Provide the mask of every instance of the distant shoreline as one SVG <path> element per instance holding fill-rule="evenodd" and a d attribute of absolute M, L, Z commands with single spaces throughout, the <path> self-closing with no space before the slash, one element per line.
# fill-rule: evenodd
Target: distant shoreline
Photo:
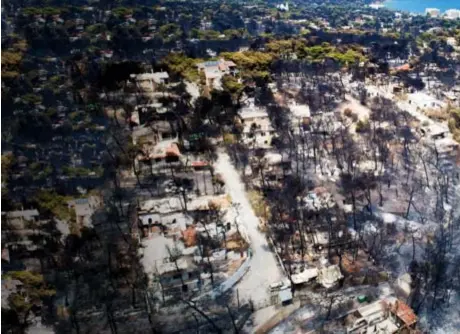
<path fill-rule="evenodd" d="M 424 4 L 420 4 L 420 1 L 415 0 L 411 1 L 390 0 L 386 0 L 382 1 L 376 1 L 370 4 L 369 7 L 374 9 L 385 8 L 392 10 L 401 12 L 405 12 L 418 15 L 424 15 L 427 8 L 438 8 L 442 16 L 447 10 L 454 9 L 460 10 L 457 2 L 453 1 L 452 2 L 448 1 L 441 6 L 439 2 L 423 1 L 421 2 Z M 394 6 L 391 5 L 394 4 Z"/>
<path fill-rule="evenodd" d="M 372 3 L 368 6 L 371 8 L 376 9 L 385 8 L 385 2 L 374 2 L 376 3 Z"/>

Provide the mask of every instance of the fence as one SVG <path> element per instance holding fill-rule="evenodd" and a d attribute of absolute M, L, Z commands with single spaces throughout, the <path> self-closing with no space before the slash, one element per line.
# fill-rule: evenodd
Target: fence
<path fill-rule="evenodd" d="M 250 262 L 251 258 L 252 257 L 248 256 L 244 262 L 232 276 L 224 282 L 217 288 L 213 291 L 211 292 L 211 296 L 214 298 L 232 288 L 245 274 L 248 270 L 250 266 Z M 249 255 L 249 251 L 248 250 L 248 255 Z"/>
<path fill-rule="evenodd" d="M 288 276 L 288 274 L 285 267 L 283 262 L 279 254 L 273 241 L 271 237 L 267 234 L 267 238 L 269 245 L 274 253 L 279 265 L 283 272 L 285 276 Z"/>
<path fill-rule="evenodd" d="M 231 289 L 239 280 L 241 280 L 248 270 L 249 270 L 251 258 L 252 253 L 250 247 L 247 252 L 248 256 L 243 263 L 232 276 L 222 283 L 216 288 L 209 292 L 205 293 L 194 299 L 196 301 L 208 296 L 215 298 Z M 250 239 L 248 234 L 245 228 L 242 225 L 239 229 L 239 232 L 243 239 L 250 245 Z"/>
<path fill-rule="evenodd" d="M 278 297 L 278 292 L 274 293 L 276 294 L 270 296 L 270 297 L 256 303 L 252 302 L 251 305 L 254 311 L 260 310 L 271 306 L 275 306 L 277 308 L 282 308 L 284 307 Z M 308 291 L 305 292 L 301 291 L 296 291 L 292 299 L 292 303 L 298 302 L 301 307 L 308 304 L 314 304 L 317 302 L 311 298 L 311 293 Z"/>

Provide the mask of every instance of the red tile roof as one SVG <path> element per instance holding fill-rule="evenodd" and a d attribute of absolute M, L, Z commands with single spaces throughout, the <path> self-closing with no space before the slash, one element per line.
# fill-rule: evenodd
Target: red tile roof
<path fill-rule="evenodd" d="M 195 161 L 191 163 L 191 166 L 194 167 L 204 167 L 209 165 L 207 161 Z"/>
<path fill-rule="evenodd" d="M 157 158 L 164 158 L 168 156 L 173 156 L 180 157 L 181 155 L 180 151 L 177 144 L 175 143 L 171 143 L 166 146 L 162 146 L 158 145 L 154 150 L 153 154 L 150 155 L 150 158 L 156 159 Z"/>
<path fill-rule="evenodd" d="M 236 64 L 232 61 L 225 61 L 225 65 L 228 67 L 236 67 Z"/>
<path fill-rule="evenodd" d="M 195 227 L 193 226 L 189 226 L 185 231 L 181 231 L 186 247 L 191 247 L 196 245 L 197 243 L 197 232 Z"/>
<path fill-rule="evenodd" d="M 397 300 L 394 305 L 391 306 L 391 312 L 394 314 L 403 321 L 406 326 L 410 326 L 416 323 L 417 322 L 417 318 L 413 310 L 405 303 L 401 301 Z"/>
<path fill-rule="evenodd" d="M 396 70 L 401 71 L 408 71 L 410 70 L 410 66 L 409 64 L 405 64 L 403 65 L 402 65 L 396 68 Z"/>
<path fill-rule="evenodd" d="M 323 195 L 328 193 L 327 189 L 324 187 L 317 187 L 313 189 L 314 193 L 319 196 Z"/>

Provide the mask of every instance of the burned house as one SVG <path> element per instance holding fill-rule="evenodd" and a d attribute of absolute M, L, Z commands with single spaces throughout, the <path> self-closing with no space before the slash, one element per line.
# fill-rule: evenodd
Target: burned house
<path fill-rule="evenodd" d="M 245 144 L 252 148 L 271 148 L 272 140 L 275 136 L 275 131 L 271 124 L 271 122 L 267 111 L 260 107 L 256 107 L 253 101 L 249 101 L 239 112 L 239 117 L 242 129 L 242 139 Z"/>
<path fill-rule="evenodd" d="M 68 202 L 69 209 L 75 211 L 76 223 L 80 226 L 91 226 L 91 218 L 96 209 L 100 207 L 101 203 L 100 199 L 95 196 L 91 196 L 87 198 L 74 199 Z"/>
<path fill-rule="evenodd" d="M 303 219 L 310 222 L 307 229 L 306 240 L 310 247 L 309 252 L 316 257 L 320 254 L 331 251 L 336 248 L 345 248 L 349 246 L 348 230 L 345 222 L 331 194 L 322 187 L 317 187 L 308 192 L 306 197 L 302 198 L 300 202 L 303 206 L 302 215 L 303 213 Z"/>
<path fill-rule="evenodd" d="M 261 157 L 253 156 L 250 160 L 251 169 L 253 174 L 261 176 L 253 182 L 255 186 L 265 190 L 274 189 L 278 189 L 282 186 L 282 182 L 291 174 L 291 164 L 292 162 L 290 158 L 287 154 L 283 154 L 268 152 Z"/>
<path fill-rule="evenodd" d="M 309 129 L 309 126 L 311 122 L 311 112 L 309 106 L 305 104 L 293 104 L 289 106 L 291 112 L 290 114 L 291 126 L 293 130 L 294 134 L 298 134 Z"/>
<path fill-rule="evenodd" d="M 167 85 L 169 82 L 169 76 L 167 72 L 153 72 L 153 71 L 149 73 L 133 74 L 132 73 L 131 78 L 134 79 L 136 85 L 140 90 L 145 91 L 153 91 L 157 90 L 160 85 Z"/>
<path fill-rule="evenodd" d="M 230 205 L 226 196 L 202 196 L 187 198 L 187 211 L 182 199 L 175 197 L 148 200 L 140 203 L 137 217 L 141 236 L 140 241 L 143 245 L 142 250 L 142 263 L 150 279 L 150 284 L 159 288 L 163 302 L 175 296 L 199 292 L 205 287 L 209 290 L 209 285 L 213 280 L 213 274 L 218 276 L 219 272 L 227 270 L 230 263 L 239 263 L 241 255 L 239 250 L 231 248 L 235 243 L 235 236 L 238 232 L 230 223 L 226 224 L 222 223 L 223 216 L 213 215 L 208 215 L 207 212 L 214 211 L 218 208 L 227 209 Z M 207 221 L 202 217 L 210 217 Z"/>
<path fill-rule="evenodd" d="M 415 328 L 417 322 L 417 318 L 413 310 L 405 303 L 395 298 L 386 298 L 362 307 L 349 314 L 344 321 L 347 325 L 347 333 L 353 334 L 370 333 L 390 334 L 399 333 L 411 333 Z"/>

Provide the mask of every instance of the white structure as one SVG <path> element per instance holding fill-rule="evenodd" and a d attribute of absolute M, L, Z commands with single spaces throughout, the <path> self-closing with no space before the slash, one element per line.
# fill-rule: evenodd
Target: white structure
<path fill-rule="evenodd" d="M 212 28 L 212 22 L 210 21 L 208 21 L 204 19 L 202 19 L 200 23 L 200 30 L 208 30 Z"/>
<path fill-rule="evenodd" d="M 458 99 L 457 95 L 452 92 L 443 92 L 443 94 L 449 102 L 453 103 L 458 100 Z"/>
<path fill-rule="evenodd" d="M 347 328 L 347 333 L 364 333 L 368 332 L 367 328 L 374 326 L 383 322 L 387 318 L 386 313 L 386 306 L 385 302 L 381 301 L 377 301 L 377 302 L 361 307 L 352 314 L 354 319 L 353 325 Z M 392 323 L 386 324 L 386 331 L 376 333 L 392 333 L 397 331 L 398 327 Z"/>
<path fill-rule="evenodd" d="M 276 8 L 282 11 L 287 11 L 285 12 L 289 11 L 289 5 L 287 1 L 285 4 L 280 4 L 276 6 Z"/>
<path fill-rule="evenodd" d="M 302 198 L 302 202 L 308 210 L 317 211 L 323 208 L 333 208 L 336 204 L 334 200 L 332 195 L 323 187 L 318 187 L 313 190 L 309 192 L 306 196 Z"/>
<path fill-rule="evenodd" d="M 380 301 L 375 302 L 375 303 L 368 305 L 362 307 L 357 310 L 357 315 L 359 314 L 358 318 L 353 325 L 354 328 L 359 327 L 363 321 L 364 320 L 368 323 L 377 322 L 382 321 L 384 318 L 385 308 L 385 304 Z"/>
<path fill-rule="evenodd" d="M 442 158 L 451 153 L 456 153 L 454 152 L 458 149 L 459 145 L 454 139 L 449 136 L 449 137 L 437 139 L 434 143 L 435 147 L 439 157 Z"/>
<path fill-rule="evenodd" d="M 374 4 L 370 4 L 369 7 L 373 9 L 378 9 L 383 8 L 386 6 L 380 3 L 372 3 Z"/>
<path fill-rule="evenodd" d="M 100 207 L 101 203 L 100 199 L 95 196 L 91 196 L 87 198 L 82 198 L 69 201 L 68 202 L 69 209 L 73 209 L 75 211 L 76 219 L 77 223 L 82 226 L 91 226 L 91 218 L 95 211 Z"/>
<path fill-rule="evenodd" d="M 331 265 L 331 266 L 323 268 L 319 270 L 317 279 L 319 283 L 323 285 L 326 288 L 330 288 L 336 285 L 339 280 L 343 278 L 343 276 L 338 265 Z"/>
<path fill-rule="evenodd" d="M 347 326 L 347 333 L 360 334 L 369 333 L 382 334 L 411 333 L 414 328 L 417 321 L 417 318 L 412 309 L 405 303 L 393 297 L 379 300 L 375 302 L 360 308 L 347 315 L 347 322 L 351 324 Z"/>
<path fill-rule="evenodd" d="M 311 114 L 309 106 L 304 104 L 290 104 L 289 108 L 291 112 L 291 123 L 293 130 L 294 133 L 296 134 L 300 133 L 303 126 L 305 124 L 310 120 Z"/>
<path fill-rule="evenodd" d="M 257 148 L 267 148 L 271 146 L 271 142 L 275 133 L 270 121 L 267 111 L 261 108 L 254 106 L 254 102 L 249 102 L 247 106 L 243 107 L 239 113 L 243 127 L 242 135 L 244 144 L 251 145 Z"/>
<path fill-rule="evenodd" d="M 180 212 L 184 210 L 183 199 L 176 196 L 174 197 L 164 197 L 157 199 L 152 199 L 144 201 L 139 203 L 139 212 L 142 213 L 154 212 L 158 212 L 163 215 L 168 214 L 166 213 Z M 225 209 L 229 207 L 230 203 L 226 195 L 204 195 L 206 196 L 194 197 L 189 196 L 188 200 L 187 205 L 189 211 L 202 210 L 208 210 L 210 205 L 218 205 L 222 208 Z"/>
<path fill-rule="evenodd" d="M 197 66 L 200 71 L 204 72 L 206 80 L 206 85 L 211 88 L 221 88 L 221 80 L 222 76 L 226 74 L 230 74 L 234 75 L 237 71 L 236 68 L 236 64 L 232 61 L 228 61 L 221 58 L 216 61 L 208 61 L 198 64 Z"/>
<path fill-rule="evenodd" d="M 444 125 L 433 123 L 433 124 L 425 126 L 420 127 L 420 131 L 424 137 L 425 136 L 428 140 L 435 140 L 445 138 L 447 137 L 449 133 L 449 129 Z"/>
<path fill-rule="evenodd" d="M 456 9 L 450 9 L 446 11 L 444 15 L 445 15 L 446 18 L 451 19 L 459 19 L 460 17 L 460 10 Z"/>
<path fill-rule="evenodd" d="M 155 91 L 157 85 L 163 84 L 167 84 L 169 79 L 169 74 L 166 72 L 153 72 L 153 71 L 149 73 L 131 74 L 130 77 L 135 80 L 136 83 L 139 88 L 146 91 Z"/>
<path fill-rule="evenodd" d="M 318 269 L 316 268 L 310 268 L 306 269 L 302 272 L 291 276 L 291 281 L 292 279 L 293 284 L 302 284 L 310 281 L 318 276 Z"/>
<path fill-rule="evenodd" d="M 15 279 L 7 278 L 3 279 L 2 277 L 1 284 L 1 289 L 2 293 L 1 298 L 1 303 L 2 309 L 10 309 L 10 305 L 9 298 L 10 295 L 18 293 L 22 288 L 24 284 L 20 281 Z"/>
<path fill-rule="evenodd" d="M 280 302 L 284 305 L 291 303 L 292 301 L 293 296 L 291 291 L 290 288 L 285 288 L 279 291 L 279 298 Z"/>
<path fill-rule="evenodd" d="M 281 164 L 283 160 L 283 155 L 278 153 L 275 153 L 270 152 L 266 153 L 263 159 L 263 160 L 267 165 L 268 166 L 272 166 Z"/>
<path fill-rule="evenodd" d="M 162 71 L 160 72 L 154 72 L 152 76 L 153 81 L 157 84 L 167 84 L 169 79 L 169 74 L 166 72 Z"/>
<path fill-rule="evenodd" d="M 186 229 L 188 225 L 192 225 L 193 221 L 192 217 L 181 212 L 174 213 L 168 214 L 161 214 L 157 212 L 152 213 L 139 213 L 139 223 L 145 226 L 149 226 L 153 224 L 161 224 L 167 226 L 171 228 L 176 228 L 181 231 Z"/>
<path fill-rule="evenodd" d="M 425 14 L 430 16 L 433 17 L 438 17 L 440 14 L 440 10 L 436 8 L 426 8 L 425 10 Z"/>
<path fill-rule="evenodd" d="M 169 295 L 169 291 L 184 291 L 184 287 L 187 290 L 196 290 L 199 288 L 200 272 L 196 264 L 193 259 L 193 254 L 188 256 L 184 254 L 185 248 L 182 242 L 173 240 L 160 235 L 148 239 L 144 239 L 142 249 L 143 255 L 141 262 L 144 267 L 145 271 L 151 279 L 157 277 L 160 283 L 159 288 L 163 289 L 163 294 Z M 172 257 L 178 258 L 176 260 L 172 260 Z M 195 247 L 192 251 L 196 251 Z"/>
<path fill-rule="evenodd" d="M 458 44 L 455 38 L 453 37 L 448 37 L 446 40 L 447 44 L 455 48 L 457 45 Z"/>
<path fill-rule="evenodd" d="M 207 49 L 206 52 L 209 56 L 210 57 L 215 57 L 217 56 L 217 52 L 216 52 L 211 49 Z"/>
<path fill-rule="evenodd" d="M 411 275 L 407 273 L 398 277 L 397 281 L 397 285 L 406 296 L 409 296 L 412 290 L 411 286 L 412 280 Z"/>
<path fill-rule="evenodd" d="M 408 94 L 408 99 L 411 105 L 412 105 L 420 110 L 423 110 L 427 108 L 432 109 L 439 109 L 443 108 L 447 106 L 447 104 L 433 96 L 423 92 L 415 92 L 417 93 Z"/>
<path fill-rule="evenodd" d="M 6 222 L 11 223 L 14 225 L 16 224 L 20 224 L 22 226 L 24 222 L 37 222 L 39 219 L 39 214 L 38 210 L 34 209 L 30 210 L 22 210 L 16 211 L 2 212 L 2 222 Z"/>

